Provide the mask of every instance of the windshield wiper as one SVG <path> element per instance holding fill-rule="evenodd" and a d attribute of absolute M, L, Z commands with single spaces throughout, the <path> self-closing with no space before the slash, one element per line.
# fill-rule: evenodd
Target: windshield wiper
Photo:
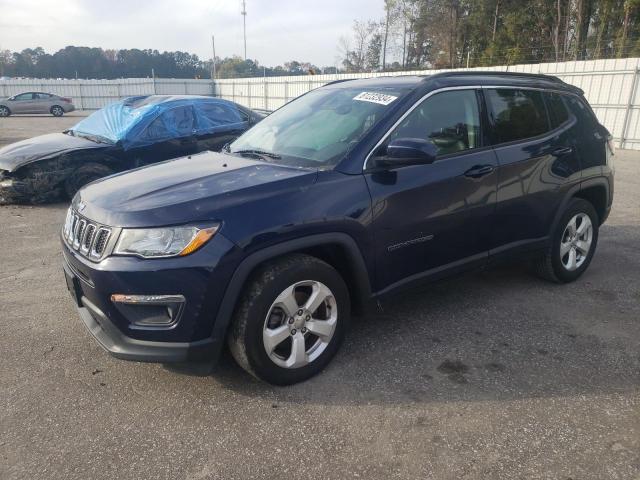
<path fill-rule="evenodd" d="M 233 154 L 248 155 L 253 155 L 259 157 L 265 157 L 276 160 L 281 159 L 281 156 L 272 152 L 265 151 L 257 149 L 247 149 L 243 150 L 239 150 L 231 152 L 229 152 Z"/>

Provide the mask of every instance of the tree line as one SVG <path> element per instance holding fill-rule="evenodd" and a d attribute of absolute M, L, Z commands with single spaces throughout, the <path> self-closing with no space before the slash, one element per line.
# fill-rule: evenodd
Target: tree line
<path fill-rule="evenodd" d="M 640 56 L 640 0 L 537 0 L 529 1 L 505 0 L 384 0 L 385 18 L 363 22 L 355 21 L 350 35 L 340 38 L 339 51 L 343 69 L 349 72 L 433 68 L 450 68 L 501 65 Z"/>
<path fill-rule="evenodd" d="M 0 51 L 0 77 L 57 78 L 83 78 L 102 79 L 148 77 L 152 75 L 163 78 L 210 78 L 212 74 L 212 59 L 202 60 L 196 55 L 185 52 L 160 52 L 156 50 L 125 49 L 117 50 L 85 47 L 69 46 L 52 54 L 47 53 L 42 47 L 24 49 L 20 52 Z M 274 67 L 262 67 L 257 60 L 244 60 L 237 56 L 223 58 L 216 57 L 216 77 L 223 78 L 262 76 L 300 75 L 319 72 L 321 69 L 311 63 L 293 60 L 282 65 Z"/>
<path fill-rule="evenodd" d="M 640 56 L 640 0 L 378 0 L 384 2 L 385 18 L 354 22 L 351 33 L 341 38 L 338 45 L 339 67 L 319 67 L 309 62 L 292 60 L 276 67 L 261 66 L 258 61 L 234 56 L 214 59 L 217 78 L 293 75 L 305 74 L 469 67 Z M 155 76 L 166 78 L 211 78 L 214 63 L 187 52 L 160 52 L 156 50 L 125 49 L 119 50 L 71 46 L 51 54 L 38 47 L 15 52 L 0 49 L 0 77 L 61 78 L 122 78 Z"/>

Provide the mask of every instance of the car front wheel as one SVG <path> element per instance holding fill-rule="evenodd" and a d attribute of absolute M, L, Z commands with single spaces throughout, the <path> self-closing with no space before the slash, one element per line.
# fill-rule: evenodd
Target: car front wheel
<path fill-rule="evenodd" d="M 11 112 L 10 112 L 9 108 L 8 108 L 4 106 L 0 106 L 0 117 L 6 117 L 10 116 Z"/>
<path fill-rule="evenodd" d="M 234 358 L 243 368 L 256 377 L 272 384 L 287 385 L 306 380 L 323 369 L 335 354 L 342 340 L 350 318 L 350 301 L 347 288 L 341 276 L 333 267 L 314 257 L 298 254 L 293 254 L 263 266 L 254 274 L 236 310 L 228 337 L 229 347 Z"/>

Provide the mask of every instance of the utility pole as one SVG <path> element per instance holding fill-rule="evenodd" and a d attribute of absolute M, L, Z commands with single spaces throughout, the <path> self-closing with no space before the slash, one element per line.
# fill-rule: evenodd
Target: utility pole
<path fill-rule="evenodd" d="M 243 26 L 244 46 L 244 59 L 246 62 L 247 58 L 246 37 L 246 14 L 247 16 L 246 9 L 246 4 L 245 0 L 242 0 L 242 11 L 241 13 L 243 17 Z"/>
<path fill-rule="evenodd" d="M 216 67 L 215 60 L 216 56 L 215 51 L 215 42 L 213 34 L 212 36 L 212 49 L 213 53 L 212 62 L 212 80 L 216 78 Z"/>

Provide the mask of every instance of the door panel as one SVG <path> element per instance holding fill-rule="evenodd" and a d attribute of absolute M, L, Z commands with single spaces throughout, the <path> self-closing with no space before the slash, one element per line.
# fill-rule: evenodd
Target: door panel
<path fill-rule="evenodd" d="M 372 196 L 373 220 L 377 266 L 377 290 L 384 291 L 407 281 L 468 261 L 485 262 L 487 258 L 488 242 L 495 205 L 497 160 L 492 149 L 482 148 L 482 142 L 477 94 L 474 90 L 453 90 L 433 94 L 413 109 L 369 160 L 375 166 L 375 156 L 384 155 L 387 142 L 397 138 L 421 138 L 435 143 L 439 155 L 434 163 L 387 170 L 375 169 L 364 174 Z"/>
<path fill-rule="evenodd" d="M 496 166 L 495 153 L 489 150 L 472 152 L 426 165 L 413 166 L 391 171 L 369 173 L 365 176 L 372 196 L 376 249 L 378 287 L 382 290 L 405 278 L 467 258 L 486 258 L 490 228 L 495 206 L 496 182 L 495 170 L 479 178 L 465 176 L 465 172 L 479 165 Z"/>
<path fill-rule="evenodd" d="M 32 113 L 33 109 L 33 93 L 25 93 L 16 96 L 13 100 L 8 103 L 10 108 L 12 112 L 17 114 Z"/>
<path fill-rule="evenodd" d="M 504 248 L 517 242 L 531 242 L 548 236 L 551 224 L 572 177 L 579 178 L 579 170 L 571 136 L 568 128 L 563 132 L 527 143 L 496 148 L 496 154 L 499 162 L 497 201 L 492 249 Z"/>
<path fill-rule="evenodd" d="M 502 144 L 495 147 L 498 163 L 498 180 L 496 214 L 491 245 L 493 253 L 512 247 L 536 246 L 548 236 L 557 210 L 567 190 L 574 181 L 579 181 L 580 167 L 577 157 L 573 130 L 576 118 L 569 118 L 563 104 L 557 104 L 557 98 L 546 98 L 549 94 L 533 90 L 511 89 L 486 89 L 485 94 L 492 126 L 492 137 L 495 143 Z"/>

